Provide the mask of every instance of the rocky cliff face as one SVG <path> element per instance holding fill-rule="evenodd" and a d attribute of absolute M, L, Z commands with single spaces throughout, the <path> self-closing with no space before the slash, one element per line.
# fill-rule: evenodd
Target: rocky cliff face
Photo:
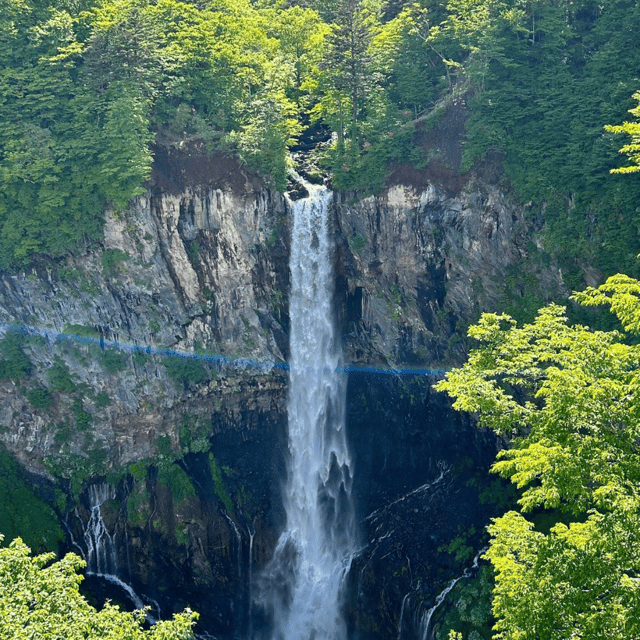
<path fill-rule="evenodd" d="M 451 342 L 480 311 L 499 304 L 508 268 L 527 256 L 528 235 L 523 210 L 508 203 L 497 188 L 471 175 L 461 191 L 448 192 L 444 184 L 429 183 L 424 186 L 397 184 L 376 197 L 372 196 L 354 203 L 341 198 L 337 206 L 340 228 L 345 241 L 341 246 L 341 271 L 345 284 L 344 311 L 350 354 L 357 359 L 379 357 L 390 363 L 436 366 L 459 361 L 461 353 Z"/>
<path fill-rule="evenodd" d="M 242 637 L 251 617 L 251 577 L 270 556 L 283 518 L 280 496 L 286 440 L 286 372 L 277 366 L 288 357 L 288 211 L 286 201 L 226 158 L 209 158 L 197 143 L 159 148 L 151 187 L 124 212 L 107 211 L 103 241 L 56 263 L 43 257 L 30 272 L 1 275 L 0 322 L 38 330 L 8 333 L 3 344 L 17 344 L 30 363 L 22 374 L 0 381 L 0 440 L 42 483 L 62 487 L 67 497 L 55 506 L 76 549 L 82 548 L 83 529 L 91 516 L 87 485 L 107 481 L 117 488 L 117 498 L 104 507 L 106 526 L 118 540 L 118 574 L 161 605 L 164 614 L 187 604 L 202 612 L 201 628 L 217 635 Z M 460 331 L 480 310 L 498 304 L 505 292 L 503 278 L 530 250 L 523 210 L 507 201 L 502 193 L 479 175 L 459 176 L 432 168 L 394 184 L 374 198 L 339 193 L 335 199 L 336 297 L 347 362 L 384 368 L 420 367 L 434 369 L 461 358 Z M 465 508 L 464 526 L 487 516 L 463 484 L 492 457 L 493 441 L 451 414 L 442 398 L 433 399 L 429 378 L 380 374 L 351 374 L 349 382 L 349 427 L 356 460 L 356 489 L 365 545 L 352 586 L 350 624 L 372 637 L 386 637 L 398 622 L 399 604 L 409 587 L 407 570 L 433 572 L 437 546 L 456 535 L 455 511 Z M 438 509 L 413 491 L 435 480 L 443 468 L 453 469 L 446 499 Z M 549 267 L 541 276 L 561 287 L 558 274 Z M 202 355 L 196 360 L 163 353 L 163 349 Z M 410 505 L 411 519 L 396 514 L 394 504 Z M 427 508 L 431 509 L 429 533 L 421 534 Z M 3 350 L 3 360 L 15 357 L 16 348 Z M 426 544 L 411 547 L 410 541 L 422 536 Z"/>
<path fill-rule="evenodd" d="M 82 434 L 74 433 L 70 441 L 57 443 L 52 423 L 61 420 L 74 424 L 71 398 L 78 391 L 84 410 L 91 414 L 91 437 L 109 450 L 110 462 L 116 467 L 152 455 L 156 437 L 173 432 L 182 412 L 205 416 L 224 397 L 226 407 L 236 394 L 228 392 L 229 379 L 245 379 L 246 365 L 226 365 L 224 360 L 206 361 L 206 372 L 180 367 L 174 358 L 147 357 L 144 348 L 151 345 L 191 352 L 205 351 L 234 360 L 283 361 L 287 351 L 286 322 L 287 255 L 284 200 L 247 179 L 235 192 L 224 182 L 215 186 L 186 187 L 180 195 L 152 190 L 135 201 L 127 212 L 107 212 L 103 242 L 54 265 L 43 259 L 39 266 L 28 273 L 4 274 L 0 291 L 0 320 L 5 323 L 38 329 L 45 340 L 28 339 L 25 348 L 34 366 L 25 388 L 47 388 L 53 400 L 47 410 L 34 410 L 13 382 L 5 382 L 2 389 L 4 443 L 25 462 L 36 466 L 46 456 L 56 456 L 65 448 L 80 455 L 87 450 Z M 137 353 L 103 348 L 105 339 L 142 347 Z M 52 375 L 59 371 L 69 382 L 52 380 Z M 213 380 L 218 373 L 224 374 L 225 382 Z M 249 366 L 251 376 L 262 374 Z M 246 399 L 237 406 L 253 402 Z"/>

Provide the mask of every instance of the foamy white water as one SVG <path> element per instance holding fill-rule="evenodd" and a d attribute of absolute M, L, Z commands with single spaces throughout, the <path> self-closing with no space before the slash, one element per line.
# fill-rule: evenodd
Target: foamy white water
<path fill-rule="evenodd" d="M 103 503 L 116 497 L 114 488 L 105 483 L 90 485 L 89 489 L 90 511 L 90 518 L 85 528 L 84 537 L 87 548 L 87 570 L 97 575 L 106 574 L 116 575 L 117 571 L 116 550 L 115 540 L 108 532 L 101 515 L 101 507 Z"/>
<path fill-rule="evenodd" d="M 310 194 L 308 198 L 291 203 L 293 222 L 291 254 L 290 337 L 290 378 L 288 408 L 289 445 L 289 466 L 284 498 L 287 522 L 266 575 L 272 586 L 273 640 L 343 640 L 347 635 L 341 610 L 344 580 L 357 545 L 354 513 L 351 497 L 351 463 L 345 435 L 345 406 L 346 376 L 342 369 L 342 353 L 334 325 L 332 255 L 329 227 L 329 210 L 332 194 L 323 187 L 305 184 Z"/>
<path fill-rule="evenodd" d="M 101 507 L 105 502 L 116 498 L 116 493 L 113 487 L 105 483 L 90 485 L 88 492 L 90 505 L 90 517 L 84 529 L 84 537 L 87 548 L 86 560 L 87 564 L 86 574 L 97 577 L 116 585 L 125 592 L 135 607 L 139 610 L 145 606 L 143 602 L 130 585 L 120 579 L 117 575 L 118 571 L 116 549 L 115 533 L 110 535 L 102 518 Z M 160 609 L 158 603 L 151 599 L 147 599 L 155 608 L 155 612 L 159 615 Z M 154 614 L 148 613 L 146 617 L 148 622 L 152 623 L 157 620 Z"/>

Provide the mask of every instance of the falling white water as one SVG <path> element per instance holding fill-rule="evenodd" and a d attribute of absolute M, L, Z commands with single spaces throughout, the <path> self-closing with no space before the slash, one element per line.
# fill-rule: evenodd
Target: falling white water
<path fill-rule="evenodd" d="M 102 483 L 89 486 L 90 516 L 84 532 L 84 537 L 87 548 L 87 570 L 92 573 L 113 575 L 117 574 L 116 549 L 115 540 L 109 533 L 103 521 L 100 508 L 102 504 L 108 500 L 115 498 L 115 489 L 108 484 Z"/>
<path fill-rule="evenodd" d="M 478 567 L 481 556 L 487 551 L 488 547 L 483 547 L 476 555 L 471 566 L 466 569 L 463 574 L 452 580 L 442 592 L 437 596 L 433 606 L 422 615 L 420 623 L 419 634 L 419 640 L 431 640 L 432 636 L 431 629 L 431 620 L 434 613 L 440 606 L 446 597 L 460 580 L 469 578 Z"/>
<path fill-rule="evenodd" d="M 87 549 L 86 561 L 87 565 L 87 574 L 100 578 L 117 586 L 125 592 L 135 607 L 140 609 L 146 606 L 130 585 L 121 580 L 117 575 L 117 563 L 115 533 L 110 535 L 102 518 L 101 507 L 107 500 L 115 499 L 116 495 L 114 488 L 106 483 L 90 485 L 88 490 L 90 509 L 90 518 L 84 530 L 84 538 Z M 157 620 L 154 614 L 148 613 L 146 617 L 148 622 L 153 622 Z M 149 599 L 159 616 L 159 604 L 153 600 Z"/>
<path fill-rule="evenodd" d="M 229 523 L 234 532 L 236 541 L 236 568 L 238 576 L 242 575 L 241 574 L 242 568 L 242 539 L 239 531 L 235 523 L 232 518 L 225 513 L 225 517 Z"/>
<path fill-rule="evenodd" d="M 412 592 L 408 592 L 405 596 L 402 601 L 400 617 L 398 627 L 398 637 L 397 635 L 398 640 L 402 640 L 402 636 L 405 612 L 405 606 L 408 599 Z"/>
<path fill-rule="evenodd" d="M 310 196 L 290 204 L 293 214 L 291 255 L 290 336 L 290 372 L 288 414 L 289 438 L 289 467 L 284 499 L 287 521 L 268 571 L 276 595 L 273 602 L 274 640 L 342 640 L 347 636 L 341 610 L 342 587 L 356 546 L 355 521 L 351 498 L 351 464 L 345 436 L 345 403 L 346 377 L 342 369 L 342 354 L 334 328 L 332 250 L 329 234 L 329 209 L 331 194 L 325 188 L 304 183 Z"/>
<path fill-rule="evenodd" d="M 252 526 L 247 528 L 249 535 L 249 544 L 248 567 L 248 585 L 249 593 L 248 601 L 249 609 L 248 609 L 249 639 L 253 638 L 253 593 L 252 595 L 253 578 L 252 574 L 253 570 L 253 546 L 255 534 L 255 527 L 253 523 Z"/>

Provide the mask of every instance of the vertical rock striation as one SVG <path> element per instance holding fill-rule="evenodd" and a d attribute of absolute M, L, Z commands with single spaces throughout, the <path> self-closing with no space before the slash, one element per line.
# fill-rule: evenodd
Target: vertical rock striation
<path fill-rule="evenodd" d="M 79 540 L 90 517 L 88 482 L 109 481 L 117 497 L 105 518 L 118 543 L 117 566 L 136 591 L 157 601 L 164 615 L 187 604 L 201 612 L 201 629 L 222 637 L 246 637 L 251 623 L 251 578 L 270 561 L 286 519 L 280 489 L 285 476 L 287 375 L 279 366 L 289 359 L 289 294 L 290 212 L 285 201 L 227 158 L 207 156 L 204 146 L 192 141 L 157 148 L 154 174 L 148 190 L 124 212 L 107 211 L 104 238 L 56 262 L 41 256 L 29 271 L 0 274 L 0 323 L 44 330 L 41 336 L 19 334 L 2 358 L 21 352 L 30 364 L 20 376 L 0 380 L 0 442 L 35 475 L 53 503 L 53 484 L 66 492 L 55 504 L 70 540 Z M 462 358 L 461 332 L 481 311 L 504 303 L 506 278 L 535 248 L 523 208 L 512 204 L 490 179 L 429 172 L 401 175 L 381 194 L 359 199 L 356 194 L 337 194 L 332 212 L 337 250 L 334 267 L 337 315 L 347 363 L 385 368 L 439 368 Z M 432 393 L 428 376 L 351 373 L 348 380 L 347 413 L 355 469 L 354 494 L 364 518 L 365 545 L 351 570 L 347 622 L 366 637 L 385 638 L 396 629 L 404 597 L 420 575 L 434 574 L 442 584 L 459 568 L 443 565 L 436 549 L 456 535 L 457 528 L 487 518 L 473 491 L 464 484 L 492 455 L 495 442 L 449 412 L 446 402 Z M 547 291 L 562 289 L 561 275 L 551 266 L 541 266 L 535 277 Z M 201 354 L 202 360 L 161 355 L 145 347 Z M 451 470 L 436 492 L 418 491 L 438 478 L 442 465 Z M 105 340 L 137 346 L 123 350 L 110 347 Z"/>

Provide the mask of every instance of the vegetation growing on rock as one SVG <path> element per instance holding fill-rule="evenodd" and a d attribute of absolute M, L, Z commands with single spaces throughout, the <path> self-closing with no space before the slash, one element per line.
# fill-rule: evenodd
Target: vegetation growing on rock
<path fill-rule="evenodd" d="M 90 606 L 80 593 L 78 587 L 82 579 L 77 572 L 85 563 L 78 557 L 71 553 L 53 563 L 54 553 L 49 553 L 31 557 L 29 548 L 17 538 L 7 547 L 0 549 L 0 635 L 5 638 L 25 638 L 29 637 L 60 638 L 67 640 L 83 640 L 87 638 L 102 638 L 106 640 L 188 640 L 193 638 L 192 627 L 198 615 L 188 610 L 178 614 L 170 621 L 161 621 L 148 630 L 142 628 L 145 614 L 143 610 L 130 613 L 120 611 L 118 607 L 108 603 L 99 611 Z"/>
<path fill-rule="evenodd" d="M 630 638 L 638 635 L 640 597 L 636 578 L 640 568 L 638 529 L 640 468 L 638 464 L 638 372 L 640 352 L 636 339 L 640 329 L 640 282 L 618 274 L 598 288 L 575 294 L 576 301 L 585 306 L 609 306 L 623 327 L 607 333 L 568 323 L 563 308 L 554 304 L 540 310 L 535 322 L 519 327 L 508 315 L 484 314 L 478 324 L 470 328 L 469 335 L 480 342 L 462 368 L 451 371 L 438 386 L 455 398 L 454 408 L 476 413 L 480 424 L 509 439 L 510 447 L 501 451 L 492 469 L 522 489 L 518 511 L 509 511 L 488 527 L 492 537 L 487 556 L 496 571 L 492 605 L 497 622 L 494 637 L 503 639 L 567 637 L 575 633 L 585 638 Z M 551 524 L 531 517 L 550 509 Z"/>
<path fill-rule="evenodd" d="M 549 247 L 564 257 L 565 277 L 576 285 L 581 262 L 589 262 L 608 273 L 635 269 L 635 202 L 640 194 L 639 185 L 605 180 L 605 174 L 618 166 L 617 142 L 609 132 L 625 131 L 637 137 L 633 123 L 614 125 L 623 120 L 639 84 L 640 55 L 634 39 L 640 27 L 638 3 L 616 0 L 600 5 L 585 0 L 569 5 L 512 1 L 382 2 L 367 0 L 286 4 L 240 0 L 195 3 L 177 0 L 82 0 L 74 5 L 50 0 L 4 2 L 0 15 L 1 72 L 0 161 L 0 269 L 28 263 L 37 251 L 58 256 L 83 239 L 100 237 L 103 207 L 122 208 L 143 189 L 159 145 L 179 145 L 195 137 L 206 142 L 210 152 L 232 154 L 280 190 L 285 186 L 288 151 L 304 132 L 315 131 L 315 159 L 342 189 L 380 190 L 392 163 L 403 160 L 421 168 L 430 162 L 450 162 L 438 149 L 422 147 L 421 136 L 436 124 L 446 104 L 455 104 L 468 114 L 463 168 L 486 157 L 500 158 L 507 176 L 521 200 L 531 202 L 531 215 L 545 219 Z M 109 255 L 104 269 L 116 269 L 121 256 Z M 637 156 L 637 138 L 624 147 L 632 159 Z"/>

